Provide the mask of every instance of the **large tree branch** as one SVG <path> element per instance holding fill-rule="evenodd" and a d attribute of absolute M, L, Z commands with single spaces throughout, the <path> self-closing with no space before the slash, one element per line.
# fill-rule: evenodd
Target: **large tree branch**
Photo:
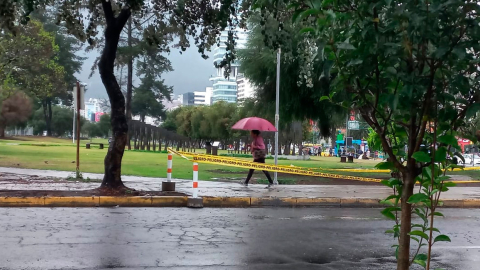
<path fill-rule="evenodd" d="M 427 91 L 423 97 L 423 100 L 422 111 L 419 119 L 421 122 L 419 129 L 416 133 L 417 135 L 417 141 L 414 149 L 414 153 L 418 151 L 423 140 L 423 139 L 425 132 L 427 122 L 429 122 L 425 118 L 426 113 L 430 106 L 432 98 L 431 96 L 434 94 L 434 82 L 435 74 L 436 70 L 434 61 L 432 60 L 430 71 L 430 78 L 429 87 Z M 433 105 L 437 106 L 437 103 Z M 439 64 L 441 64 L 441 60 Z"/>
<path fill-rule="evenodd" d="M 102 7 L 105 15 L 107 26 L 113 24 L 115 21 L 115 19 L 111 3 L 111 1 L 103 0 L 102 1 Z"/>
<path fill-rule="evenodd" d="M 394 154 L 391 145 L 389 145 L 385 132 L 379 124 L 374 115 L 370 115 L 368 111 L 365 110 L 365 108 L 360 108 L 360 112 L 365 121 L 371 126 L 374 127 L 375 130 L 379 136 L 381 141 L 382 147 L 384 150 L 389 156 L 394 165 L 398 170 L 402 171 L 404 170 L 404 166 L 402 165 Z"/>
<path fill-rule="evenodd" d="M 121 29 L 119 30 L 123 29 L 126 23 L 130 17 L 131 15 L 131 8 L 127 7 L 128 8 L 123 8 L 118 16 L 116 20 L 116 26 Z"/>
<path fill-rule="evenodd" d="M 387 118 L 385 120 L 384 125 L 384 129 L 386 129 L 390 122 L 390 120 L 393 114 L 394 109 L 392 108 L 390 108 L 390 111 Z M 398 88 L 400 81 L 400 79 L 397 79 L 397 83 L 393 94 L 395 96 L 397 93 Z"/>

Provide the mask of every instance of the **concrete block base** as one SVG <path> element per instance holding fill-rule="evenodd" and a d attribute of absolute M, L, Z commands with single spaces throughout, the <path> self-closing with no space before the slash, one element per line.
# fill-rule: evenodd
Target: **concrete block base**
<path fill-rule="evenodd" d="M 188 197 L 187 202 L 187 207 L 192 208 L 203 208 L 203 198 L 199 197 L 198 198 Z"/>
<path fill-rule="evenodd" d="M 175 182 L 164 182 L 166 181 L 162 182 L 162 191 L 175 191 Z"/>

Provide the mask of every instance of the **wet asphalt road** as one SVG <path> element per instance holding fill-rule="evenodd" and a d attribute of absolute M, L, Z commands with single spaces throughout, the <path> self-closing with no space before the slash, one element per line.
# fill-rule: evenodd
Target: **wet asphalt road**
<path fill-rule="evenodd" d="M 389 221 L 384 220 L 377 209 L 289 209 L 285 208 L 243 209 L 130 208 L 57 208 L 53 209 L 39 208 L 0 208 L 0 269 L 200 269 L 263 269 L 267 270 L 300 269 L 340 269 L 344 270 L 385 269 L 395 269 L 392 245 L 395 241 L 383 232 L 393 224 Z M 452 238 L 452 243 L 440 244 L 435 248 L 434 266 L 449 269 L 468 270 L 480 269 L 480 210 L 456 209 L 443 211 L 448 218 L 438 221 L 437 226 Z"/>

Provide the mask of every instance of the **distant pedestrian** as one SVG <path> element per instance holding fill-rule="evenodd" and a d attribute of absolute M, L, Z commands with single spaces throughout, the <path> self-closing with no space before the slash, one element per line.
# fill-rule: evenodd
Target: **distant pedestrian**
<path fill-rule="evenodd" d="M 251 132 L 251 136 L 253 140 L 251 146 L 251 152 L 253 156 L 254 160 L 254 162 L 261 163 L 265 163 L 266 151 L 264 141 L 262 137 L 260 135 L 260 131 L 256 130 L 252 130 Z M 245 181 L 241 183 L 242 185 L 247 186 L 249 181 L 254 173 L 254 169 L 250 169 L 247 177 Z M 268 171 L 263 171 L 267 178 L 269 182 L 267 188 L 269 188 L 273 185 L 273 181 Z"/>

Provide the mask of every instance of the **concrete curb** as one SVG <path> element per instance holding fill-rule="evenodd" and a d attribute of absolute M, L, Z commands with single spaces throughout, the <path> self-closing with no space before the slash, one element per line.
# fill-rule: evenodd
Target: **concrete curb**
<path fill-rule="evenodd" d="M 157 196 L 125 197 L 93 196 L 91 197 L 0 197 L 0 207 L 110 207 L 114 206 L 131 207 L 187 207 L 188 196 Z M 322 207 L 345 208 L 382 208 L 387 206 L 380 203 L 380 199 L 358 198 L 283 198 L 267 197 L 263 198 L 251 197 L 203 197 L 203 206 L 206 207 L 230 208 L 235 207 Z M 449 199 L 443 200 L 445 208 L 480 208 L 480 199 Z"/>

